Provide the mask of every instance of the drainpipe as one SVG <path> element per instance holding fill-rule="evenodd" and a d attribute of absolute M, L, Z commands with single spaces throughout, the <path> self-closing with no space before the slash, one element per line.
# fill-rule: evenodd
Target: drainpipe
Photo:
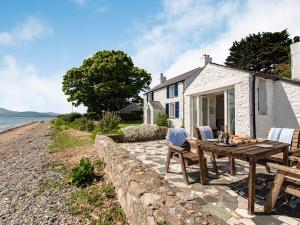
<path fill-rule="evenodd" d="M 185 116 L 184 104 L 185 100 L 184 96 L 185 88 L 185 83 L 183 80 L 182 84 L 183 83 L 182 98 L 183 96 L 182 107 L 182 113 L 183 111 L 182 120 L 183 125 L 182 123 L 182 125 L 185 129 L 185 118 L 184 114 Z"/>
<path fill-rule="evenodd" d="M 256 92 L 256 74 L 254 73 L 250 74 L 252 75 L 252 126 L 253 134 L 253 138 L 256 138 L 256 108 L 255 104 Z"/>

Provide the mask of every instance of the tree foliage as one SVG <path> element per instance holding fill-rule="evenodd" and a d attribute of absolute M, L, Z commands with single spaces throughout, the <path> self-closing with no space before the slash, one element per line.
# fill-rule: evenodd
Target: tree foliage
<path fill-rule="evenodd" d="M 88 112 L 95 112 L 100 113 L 103 111 L 116 111 L 132 102 L 136 102 L 140 99 L 139 95 L 140 91 L 144 91 L 148 89 L 151 82 L 151 75 L 144 70 L 134 66 L 132 59 L 128 55 L 121 51 L 99 51 L 91 57 L 84 60 L 82 65 L 71 69 L 64 75 L 63 82 L 63 91 L 68 97 L 68 101 L 77 106 L 81 104 L 85 105 L 88 109 Z"/>
<path fill-rule="evenodd" d="M 230 54 L 227 58 L 225 62 L 226 65 L 234 68 L 252 71 L 268 73 L 274 73 L 274 71 L 278 65 L 283 64 L 290 66 L 290 48 L 291 40 L 287 31 L 288 30 L 284 30 L 280 32 L 266 32 L 254 34 L 251 34 L 244 38 L 239 41 L 235 41 L 230 49 Z M 287 71 L 286 73 L 281 73 L 285 76 L 289 76 Z"/>

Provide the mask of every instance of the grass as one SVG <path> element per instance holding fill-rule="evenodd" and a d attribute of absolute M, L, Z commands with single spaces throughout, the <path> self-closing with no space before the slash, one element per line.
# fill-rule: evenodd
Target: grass
<path fill-rule="evenodd" d="M 66 130 L 62 130 L 58 129 L 53 131 L 52 136 L 53 142 L 50 147 L 50 151 L 53 152 L 59 152 L 57 151 L 63 150 L 67 148 L 82 147 L 90 145 L 93 143 L 93 139 L 89 135 L 77 137 L 71 135 L 71 133 Z"/>
<path fill-rule="evenodd" d="M 80 215 L 85 219 L 89 220 L 90 224 L 116 224 L 116 222 L 120 222 L 117 224 L 126 224 L 126 216 L 122 208 L 118 205 L 116 197 L 115 190 L 111 183 L 104 184 L 103 188 L 99 188 L 99 185 L 94 185 L 86 188 L 80 189 L 73 193 L 71 199 L 69 203 L 69 213 L 73 215 Z M 112 202 L 111 198 L 115 198 Z"/>
<path fill-rule="evenodd" d="M 92 160 L 97 178 L 94 183 L 86 187 L 76 188 L 71 197 L 67 199 L 70 214 L 75 215 L 80 215 L 85 222 L 85 224 L 106 225 L 120 224 L 127 225 L 125 214 L 118 202 L 115 187 L 107 180 L 103 170 L 105 166 L 102 160 L 98 158 L 92 159 Z M 55 119 L 52 123 L 52 144 L 50 147 L 50 152 L 57 152 L 62 151 L 62 153 L 70 151 L 72 153 L 72 148 L 79 147 L 88 147 L 94 142 L 93 137 L 99 131 L 95 130 L 90 136 L 87 132 L 80 132 L 80 120 L 76 118 L 73 122 L 69 123 L 61 119 Z M 63 174 L 68 181 L 68 175 L 73 164 L 72 159 L 76 156 L 70 154 L 70 165 L 68 162 L 69 159 L 64 158 L 62 162 L 59 158 L 52 163 L 50 168 L 55 172 Z M 64 185 L 57 182 L 51 182 L 40 184 L 34 196 L 39 196 L 49 188 L 58 189 Z M 120 124 L 118 129 L 112 131 L 115 133 L 120 133 L 120 129 L 127 126 L 140 124 L 142 122 L 136 121 Z M 59 208 L 53 207 L 53 212 Z M 61 154 L 53 155 L 57 157 Z"/>
<path fill-rule="evenodd" d="M 59 189 L 63 186 L 62 185 L 60 182 L 56 181 L 48 182 L 50 181 L 46 181 L 40 184 L 39 185 L 37 189 L 33 194 L 33 195 L 35 198 L 43 194 L 46 190 L 53 189 Z"/>

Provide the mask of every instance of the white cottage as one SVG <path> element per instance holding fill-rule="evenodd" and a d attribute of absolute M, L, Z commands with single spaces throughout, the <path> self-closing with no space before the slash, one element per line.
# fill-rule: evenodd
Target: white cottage
<path fill-rule="evenodd" d="M 295 128 L 300 126 L 300 45 L 299 38 L 296 37 L 291 47 L 292 69 L 292 79 L 282 78 L 261 73 L 252 73 L 247 71 L 239 70 L 217 64 L 211 62 L 211 58 L 205 54 L 204 59 L 204 66 L 200 67 L 171 79 L 167 81 L 161 74 L 161 83 L 145 94 L 144 105 L 144 122 L 151 124 L 155 123 L 157 115 L 161 112 L 166 112 L 170 120 L 171 127 L 185 127 L 188 132 L 193 135 L 194 126 L 208 125 L 217 130 L 223 130 L 226 125 L 230 133 L 242 135 L 249 135 L 253 137 L 264 137 L 266 128 L 277 127 L 284 127 Z"/>

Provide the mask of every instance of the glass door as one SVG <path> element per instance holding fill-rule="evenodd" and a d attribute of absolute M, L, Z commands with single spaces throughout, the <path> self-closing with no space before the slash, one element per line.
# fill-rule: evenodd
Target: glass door
<path fill-rule="evenodd" d="M 227 122 L 228 132 L 231 134 L 235 134 L 235 91 L 234 89 L 231 89 L 227 90 Z"/>
<path fill-rule="evenodd" d="M 202 110 L 201 117 L 202 117 L 200 121 L 201 121 L 201 125 L 204 126 L 208 126 L 209 124 L 209 101 L 208 97 L 202 97 L 201 112 Z"/>
<path fill-rule="evenodd" d="M 194 131 L 195 133 L 195 128 L 196 128 L 198 123 L 197 122 L 197 100 L 198 96 L 193 96 L 192 99 L 192 132 L 190 132 L 194 135 L 192 136 L 195 136 Z"/>

